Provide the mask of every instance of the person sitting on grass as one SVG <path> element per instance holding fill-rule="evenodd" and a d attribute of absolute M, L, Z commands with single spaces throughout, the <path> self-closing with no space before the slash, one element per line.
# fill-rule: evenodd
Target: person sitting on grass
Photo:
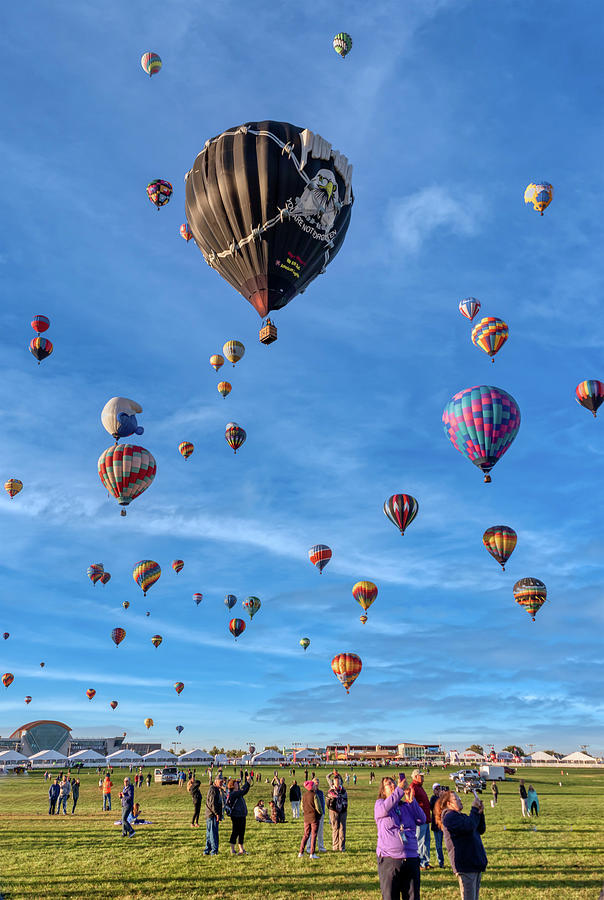
<path fill-rule="evenodd" d="M 262 823 L 272 823 L 271 816 L 268 811 L 265 807 L 263 801 L 259 799 L 257 806 L 254 807 L 254 813 L 255 821 Z"/>

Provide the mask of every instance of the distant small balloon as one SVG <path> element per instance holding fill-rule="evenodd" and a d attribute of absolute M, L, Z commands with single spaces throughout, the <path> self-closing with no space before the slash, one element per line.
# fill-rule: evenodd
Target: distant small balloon
<path fill-rule="evenodd" d="M 146 190 L 149 199 L 156 207 L 158 209 L 168 203 L 173 191 L 173 187 L 171 183 L 162 179 L 155 179 L 148 184 Z"/>
<path fill-rule="evenodd" d="M 230 594 L 226 594 L 224 602 L 229 610 L 233 608 L 237 601 L 237 596 Z"/>
<path fill-rule="evenodd" d="M 146 51 L 141 58 L 141 65 L 143 69 L 150 77 L 160 71 L 162 67 L 162 61 L 157 53 L 150 51 Z"/>
<path fill-rule="evenodd" d="M 120 627 L 118 627 L 113 629 L 111 633 L 111 637 L 116 646 L 116 647 L 122 642 L 126 635 L 126 630 Z"/>
<path fill-rule="evenodd" d="M 536 211 L 542 216 L 544 211 L 549 205 L 553 198 L 553 186 L 545 182 L 540 183 L 532 183 L 527 186 L 524 193 L 524 200 L 525 204 L 531 203 Z"/>
<path fill-rule="evenodd" d="M 224 399 L 230 393 L 232 389 L 232 385 L 228 382 L 222 380 L 217 386 L 217 389 Z"/>
<path fill-rule="evenodd" d="M 194 451 L 194 444 L 188 441 L 184 441 L 179 444 L 178 449 L 182 456 L 187 459 L 191 456 Z"/>
<path fill-rule="evenodd" d="M 110 702 L 110 707 L 114 710 L 116 709 L 118 705 L 118 701 L 114 700 Z"/>
<path fill-rule="evenodd" d="M 471 322 L 477 314 L 481 307 L 480 301 L 473 297 L 469 297 L 460 301 L 458 307 L 461 314 Z"/>
<path fill-rule="evenodd" d="M 183 239 L 188 243 L 193 237 L 193 235 L 189 228 L 187 223 L 183 223 L 180 227 L 180 234 Z"/>
<path fill-rule="evenodd" d="M 219 354 L 215 354 L 210 357 L 210 364 L 216 372 L 223 366 L 224 362 L 224 358 Z"/>
<path fill-rule="evenodd" d="M 185 684 L 181 682 L 176 682 L 174 685 L 174 689 L 179 696 L 182 692 L 184 688 Z"/>
<path fill-rule="evenodd" d="M 124 601 L 123 600 L 122 605 L 124 609 L 128 609 L 130 605 L 129 601 Z"/>
<path fill-rule="evenodd" d="M 152 636 L 151 641 L 153 645 L 156 649 L 160 646 L 163 640 L 162 636 L 158 634 L 155 634 L 157 635 Z"/>
<path fill-rule="evenodd" d="M 236 639 L 245 631 L 246 625 L 245 621 L 239 618 L 232 618 L 229 623 L 229 629 L 235 638 Z"/>
<path fill-rule="evenodd" d="M 108 572 L 102 572 L 100 580 L 103 585 L 107 584 L 109 582 L 111 578 L 111 574 Z"/>
<path fill-rule="evenodd" d="M 228 423 L 225 432 L 225 438 L 230 447 L 232 448 L 235 454 L 245 441 L 247 436 L 245 430 L 236 423 Z"/>
<path fill-rule="evenodd" d="M 18 479 L 14 478 L 10 478 L 4 485 L 4 489 L 9 495 L 12 500 L 18 493 L 20 493 L 23 488 L 23 483 Z"/>
<path fill-rule="evenodd" d="M 86 695 L 90 701 L 91 700 L 92 700 L 96 694 L 96 690 L 94 689 L 87 689 L 86 691 Z"/>
<path fill-rule="evenodd" d="M 43 337 L 37 337 L 32 339 L 29 345 L 29 349 L 32 354 L 38 361 L 38 365 L 45 359 L 51 355 L 54 349 L 51 341 Z"/>
<path fill-rule="evenodd" d="M 184 729 L 184 726 L 180 725 L 177 725 L 175 730 L 176 730 L 179 735 L 181 734 Z"/>
<path fill-rule="evenodd" d="M 144 724 L 148 731 L 150 728 L 154 726 L 154 722 L 152 718 L 145 718 L 144 723 Z"/>
<path fill-rule="evenodd" d="M 332 558 L 332 550 L 327 545 L 321 544 L 317 544 L 310 548 L 308 552 L 310 561 L 319 571 L 320 574 L 324 568 Z"/>
<path fill-rule="evenodd" d="M 13 683 L 14 679 L 14 675 L 11 673 L 4 673 L 2 676 L 2 682 L 6 689 L 7 688 Z"/>
<path fill-rule="evenodd" d="M 239 360 L 245 355 L 245 346 L 240 341 L 234 340 L 230 340 L 225 343 L 223 347 L 223 355 L 231 362 L 234 367 Z"/>
<path fill-rule="evenodd" d="M 581 382 L 576 389 L 576 401 L 585 408 L 592 412 L 594 418 L 597 417 L 597 411 L 604 400 L 604 383 L 595 379 Z"/>
<path fill-rule="evenodd" d="M 32 698 L 31 696 L 26 696 L 24 699 L 24 701 L 28 706 L 30 702 L 31 704 Z"/>
<path fill-rule="evenodd" d="M 347 56 L 351 49 L 353 44 L 351 36 L 348 33 L 342 32 L 334 36 L 332 44 L 334 49 L 342 58 Z"/>
<path fill-rule="evenodd" d="M 42 334 L 49 328 L 50 324 L 50 320 L 46 316 L 42 315 L 35 315 L 31 322 L 31 326 L 38 334 Z"/>
<path fill-rule="evenodd" d="M 305 637 L 304 637 L 300 639 L 299 643 L 305 652 L 306 651 L 311 642 L 309 638 Z"/>
<path fill-rule="evenodd" d="M 198 606 L 199 606 L 203 599 L 203 594 L 201 593 L 193 593 L 192 598 L 196 604 Z"/>
<path fill-rule="evenodd" d="M 172 567 L 175 572 L 178 573 L 184 568 L 184 561 L 182 560 L 174 560 L 172 563 Z"/>

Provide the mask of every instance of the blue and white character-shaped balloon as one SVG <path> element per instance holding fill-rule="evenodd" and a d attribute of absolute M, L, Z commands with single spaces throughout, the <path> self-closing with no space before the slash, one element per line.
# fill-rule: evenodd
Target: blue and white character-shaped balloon
<path fill-rule="evenodd" d="M 130 399 L 122 397 L 112 397 L 105 405 L 101 413 L 101 420 L 104 427 L 117 443 L 120 438 L 124 438 L 134 434 L 141 435 L 145 429 L 137 423 L 136 414 L 142 412 L 142 407 L 136 402 Z"/>

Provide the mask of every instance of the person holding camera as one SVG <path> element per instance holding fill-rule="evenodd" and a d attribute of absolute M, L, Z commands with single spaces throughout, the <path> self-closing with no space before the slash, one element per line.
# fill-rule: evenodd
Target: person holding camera
<path fill-rule="evenodd" d="M 374 816 L 377 828 L 377 845 L 376 850 L 379 881 L 383 900 L 420 900 L 420 865 L 416 830 L 417 826 L 425 824 L 426 818 L 422 808 L 412 796 L 405 777 L 402 773 L 397 783 L 389 776 L 382 778 L 379 792 L 374 809 Z"/>
<path fill-rule="evenodd" d="M 479 900 L 480 885 L 483 873 L 486 869 L 488 861 L 484 847 L 480 836 L 485 833 L 486 827 L 483 804 L 476 793 L 469 815 L 462 814 L 463 804 L 457 793 L 443 789 L 434 807 L 435 820 L 444 833 L 444 839 L 452 869 L 458 879 L 462 900 Z"/>

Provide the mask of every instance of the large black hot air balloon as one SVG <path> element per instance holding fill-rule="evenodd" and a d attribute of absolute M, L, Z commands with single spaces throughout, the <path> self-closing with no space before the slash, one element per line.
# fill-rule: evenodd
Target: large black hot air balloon
<path fill-rule="evenodd" d="M 261 317 L 266 317 L 270 311 L 282 308 L 322 272 L 341 247 L 349 224 L 353 200 L 351 181 L 352 168 L 347 159 L 316 133 L 281 122 L 251 122 L 231 129 L 206 142 L 186 178 L 186 217 L 196 242 L 208 263 L 252 304 Z"/>

